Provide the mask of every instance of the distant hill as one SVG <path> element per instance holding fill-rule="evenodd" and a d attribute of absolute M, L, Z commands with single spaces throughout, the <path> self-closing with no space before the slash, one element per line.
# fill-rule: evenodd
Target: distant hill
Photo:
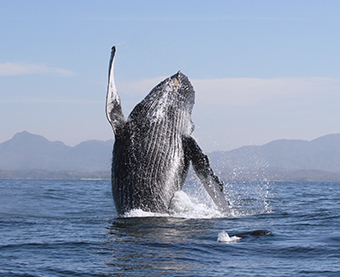
<path fill-rule="evenodd" d="M 297 140 L 277 140 L 261 146 L 246 146 L 230 151 L 216 151 L 208 155 L 215 171 L 225 180 L 291 180 L 340 181 L 340 134 L 334 134 L 321 137 L 311 141 Z M 109 178 L 113 140 L 105 141 L 92 140 L 83 142 L 73 147 L 67 146 L 61 142 L 52 142 L 41 136 L 25 132 L 18 133 L 11 139 L 0 144 L 0 178 L 22 178 L 26 177 L 31 178 L 64 178 Z"/>
<path fill-rule="evenodd" d="M 40 169 L 52 171 L 58 171 L 65 170 L 85 172 L 90 171 L 110 170 L 113 140 L 101 141 L 94 140 L 83 142 L 73 147 L 67 146 L 63 143 L 58 141 L 52 142 L 41 136 L 32 134 L 25 131 L 15 135 L 12 139 L 0 144 L 0 169 L 5 170 L 23 170 Z"/>
<path fill-rule="evenodd" d="M 228 179 L 238 178 L 255 179 L 267 178 L 273 180 L 297 179 L 324 180 L 340 181 L 340 134 L 330 134 L 311 141 L 299 140 L 277 140 L 261 146 L 246 146 L 231 151 L 223 152 L 220 151 L 211 153 L 209 155 L 213 167 L 218 169 L 220 173 Z"/>
<path fill-rule="evenodd" d="M 105 171 L 100 171 L 82 172 L 65 170 L 57 171 L 52 171 L 40 169 L 33 169 L 31 170 L 0 170 L 0 179 L 48 179 L 71 180 L 77 180 L 81 179 L 94 180 L 111 180 L 111 174 L 109 170 Z"/>
<path fill-rule="evenodd" d="M 261 146 L 246 146 L 231 151 L 223 152 L 214 152 L 209 155 L 211 161 L 218 165 L 223 165 L 224 167 L 235 168 L 262 169 L 260 168 L 279 168 L 285 170 L 296 170 L 315 169 L 334 172 L 340 172 L 340 134 L 334 134 L 321 137 L 311 141 L 299 140 L 277 140 Z"/>

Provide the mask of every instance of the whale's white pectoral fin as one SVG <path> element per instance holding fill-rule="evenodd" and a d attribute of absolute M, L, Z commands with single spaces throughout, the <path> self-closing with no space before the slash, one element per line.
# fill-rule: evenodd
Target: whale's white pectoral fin
<path fill-rule="evenodd" d="M 195 172 L 204 186 L 209 195 L 220 210 L 225 213 L 230 213 L 229 201 L 227 201 L 223 192 L 224 184 L 214 173 L 210 166 L 208 157 L 203 153 L 201 149 L 198 145 L 196 141 L 191 137 L 186 137 L 182 139 L 186 150 L 186 153 L 191 161 Z"/>
<path fill-rule="evenodd" d="M 114 79 L 114 60 L 116 48 L 113 45 L 111 52 L 110 62 L 109 65 L 109 69 L 108 84 L 106 102 L 106 114 L 107 118 L 111 125 L 116 136 L 119 131 L 119 130 L 125 123 L 125 119 L 122 111 L 120 98 L 117 92 Z"/>

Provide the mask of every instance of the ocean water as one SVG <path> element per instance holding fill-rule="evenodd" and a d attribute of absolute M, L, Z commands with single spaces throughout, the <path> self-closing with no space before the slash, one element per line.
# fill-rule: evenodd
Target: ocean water
<path fill-rule="evenodd" d="M 228 216 L 219 213 L 214 207 L 201 186 L 195 181 L 186 183 L 183 191 L 176 195 L 169 215 L 156 214 L 133 211 L 124 217 L 118 217 L 115 211 L 110 189 L 110 181 L 82 180 L 77 181 L 45 180 L 0 180 L 0 276 L 265 276 L 340 276 L 340 183 L 296 182 L 238 182 L 226 184 L 226 193 L 232 204 L 233 214 Z"/>

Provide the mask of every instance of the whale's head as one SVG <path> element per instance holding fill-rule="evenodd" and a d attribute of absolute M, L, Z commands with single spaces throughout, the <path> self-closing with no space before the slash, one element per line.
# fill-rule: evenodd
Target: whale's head
<path fill-rule="evenodd" d="M 164 95 L 168 95 L 171 100 L 175 101 L 177 106 L 187 110 L 191 114 L 195 100 L 195 93 L 193 87 L 190 82 L 187 76 L 186 76 L 179 71 L 178 72 L 161 83 L 155 87 L 156 93 L 162 92 L 164 98 Z"/>
<path fill-rule="evenodd" d="M 178 71 L 177 73 L 161 82 L 151 90 L 151 91 L 144 99 L 140 104 L 148 106 L 153 109 L 163 109 L 168 106 L 174 106 L 180 109 L 185 109 L 191 114 L 195 100 L 195 93 L 193 87 L 190 82 L 187 76 L 185 76 L 182 72 Z"/>
<path fill-rule="evenodd" d="M 131 113 L 128 121 L 139 120 L 141 125 L 149 126 L 164 125 L 164 122 L 173 122 L 173 126 L 178 132 L 190 134 L 193 130 L 194 126 L 191 120 L 191 115 L 195 100 L 195 92 L 189 80 L 184 74 L 179 71 L 172 76 L 167 78 L 156 86 L 151 91 L 135 108 Z"/>
<path fill-rule="evenodd" d="M 190 82 L 187 76 L 186 76 L 179 71 L 177 73 L 162 82 L 157 86 L 155 88 L 151 93 L 160 94 L 159 96 L 167 97 L 169 101 L 170 100 L 174 101 L 174 102 L 178 108 L 182 108 L 186 110 L 191 114 L 194 105 L 195 99 L 195 93 L 193 87 Z"/>

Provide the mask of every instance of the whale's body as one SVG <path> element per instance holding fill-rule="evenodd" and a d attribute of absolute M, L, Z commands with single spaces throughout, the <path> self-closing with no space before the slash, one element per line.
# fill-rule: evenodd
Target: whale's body
<path fill-rule="evenodd" d="M 194 126 L 191 120 L 191 114 L 194 103 L 195 92 L 188 78 L 180 72 L 166 79 L 156 86 L 133 110 L 126 121 L 121 108 L 121 103 L 114 84 L 113 70 L 115 47 L 112 47 L 109 71 L 109 80 L 107 96 L 107 116 L 115 135 L 112 164 L 112 192 L 118 214 L 122 214 L 133 209 L 141 209 L 145 211 L 158 212 L 162 213 L 167 212 L 174 193 L 182 188 L 186 178 L 189 166 L 191 161 L 196 173 L 219 208 L 224 211 L 228 209 L 228 204 L 224 197 L 223 191 L 223 184 L 213 172 L 209 165 L 208 159 L 191 136 Z"/>

